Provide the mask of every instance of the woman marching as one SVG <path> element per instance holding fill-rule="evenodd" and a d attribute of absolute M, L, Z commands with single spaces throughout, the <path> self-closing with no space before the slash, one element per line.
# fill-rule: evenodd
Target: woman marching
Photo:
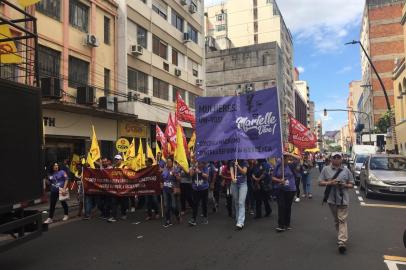
<path fill-rule="evenodd" d="M 292 154 L 284 152 L 283 161 L 276 165 L 275 169 L 273 173 L 272 181 L 275 183 L 274 188 L 276 192 L 278 208 L 278 226 L 276 229 L 277 232 L 283 232 L 291 229 L 290 225 L 291 221 L 291 209 L 293 201 L 296 191 L 295 176 L 294 171 L 296 165 L 297 165 L 295 161 L 298 157 Z"/>
<path fill-rule="evenodd" d="M 243 160 L 236 160 L 230 168 L 231 177 L 232 181 L 231 186 L 231 193 L 234 201 L 236 214 L 236 230 L 242 230 L 244 226 L 245 218 L 245 203 L 248 189 L 247 184 L 247 175 L 248 165 L 247 161 Z"/>

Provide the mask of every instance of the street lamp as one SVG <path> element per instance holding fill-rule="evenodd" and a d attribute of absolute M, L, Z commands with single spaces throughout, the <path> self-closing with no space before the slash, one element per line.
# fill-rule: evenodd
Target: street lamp
<path fill-rule="evenodd" d="M 388 95 L 385 87 L 384 84 L 371 59 L 364 47 L 360 41 L 353 40 L 353 41 L 344 44 L 347 45 L 352 45 L 359 44 L 370 64 L 373 70 L 376 75 L 384 93 L 385 98 L 388 112 L 389 112 L 390 116 L 390 122 L 392 130 L 394 146 L 395 146 L 395 153 L 398 154 L 398 149 L 396 133 L 395 126 L 395 121 L 393 113 L 391 107 Z"/>

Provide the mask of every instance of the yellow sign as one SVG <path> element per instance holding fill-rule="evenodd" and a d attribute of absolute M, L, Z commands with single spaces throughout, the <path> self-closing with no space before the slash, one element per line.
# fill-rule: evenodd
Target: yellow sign
<path fill-rule="evenodd" d="M 139 122 L 131 121 L 120 121 L 119 124 L 119 130 L 120 134 L 119 135 L 123 137 L 142 138 L 146 138 L 147 136 L 147 126 L 144 124 Z"/>
<path fill-rule="evenodd" d="M 130 146 L 130 144 L 128 140 L 124 138 L 121 138 L 116 141 L 116 148 L 118 152 L 127 152 Z"/>
<path fill-rule="evenodd" d="M 6 64 L 10 64 L 14 63 L 17 64 L 22 62 L 22 58 L 18 53 L 17 47 L 13 41 L 8 41 L 4 42 L 0 42 L 0 63 Z M 11 38 L 12 36 L 11 32 L 8 25 L 0 25 L 0 38 Z"/>

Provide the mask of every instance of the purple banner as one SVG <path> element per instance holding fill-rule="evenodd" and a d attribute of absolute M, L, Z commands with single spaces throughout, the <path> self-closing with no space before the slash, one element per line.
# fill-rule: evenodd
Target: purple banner
<path fill-rule="evenodd" d="M 200 97 L 196 99 L 196 154 L 197 160 L 202 161 L 230 160 L 239 159 L 256 159 L 272 157 L 282 157 L 282 151 L 281 124 L 280 118 L 277 88 L 272 88 L 238 96 L 216 97 Z"/>

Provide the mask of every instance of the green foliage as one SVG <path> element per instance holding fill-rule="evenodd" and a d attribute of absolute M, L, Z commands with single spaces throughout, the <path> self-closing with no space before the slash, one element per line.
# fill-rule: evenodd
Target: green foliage
<path fill-rule="evenodd" d="M 389 128 L 391 124 L 390 123 L 390 114 L 391 113 L 387 112 L 385 114 L 381 116 L 381 117 L 378 121 L 375 128 L 375 133 L 386 133 L 388 128 Z"/>

